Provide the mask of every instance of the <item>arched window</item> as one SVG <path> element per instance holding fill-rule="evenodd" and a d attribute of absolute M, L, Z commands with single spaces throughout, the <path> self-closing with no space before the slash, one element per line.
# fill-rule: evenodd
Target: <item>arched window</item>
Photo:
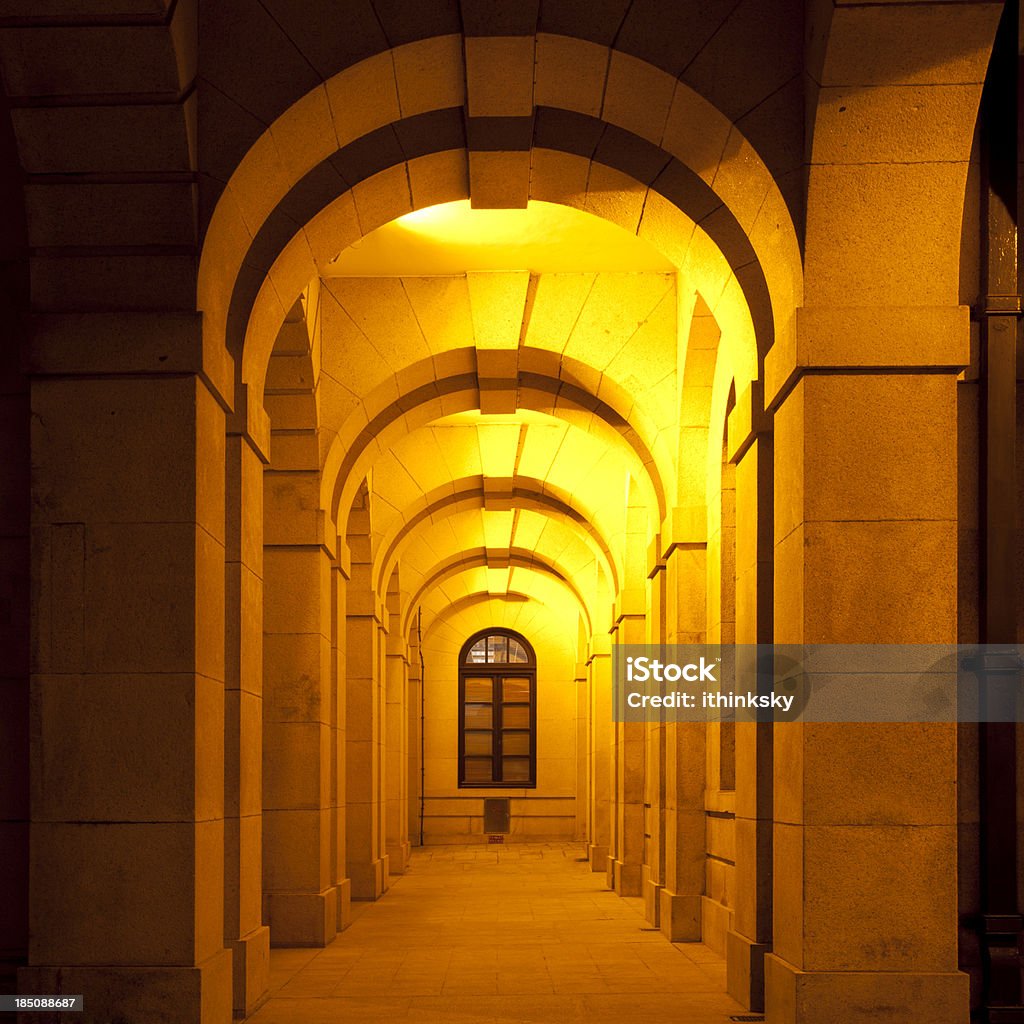
<path fill-rule="evenodd" d="M 536 660 L 533 650 L 524 638 L 508 630 L 490 629 L 471 636 L 460 652 L 459 675 L 459 788 L 483 787 L 532 788 L 536 786 Z"/>

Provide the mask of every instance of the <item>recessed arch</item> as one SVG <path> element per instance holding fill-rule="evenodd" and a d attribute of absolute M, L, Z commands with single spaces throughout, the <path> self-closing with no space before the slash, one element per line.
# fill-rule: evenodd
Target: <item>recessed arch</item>
<path fill-rule="evenodd" d="M 477 504 L 421 523 L 410 535 L 401 563 L 405 573 L 405 593 L 417 593 L 422 583 L 429 582 L 438 565 L 446 565 L 466 551 L 485 552 L 488 590 L 502 594 L 510 587 L 509 573 L 525 567 L 524 560 L 527 552 L 534 563 L 550 567 L 568 582 L 595 615 L 601 610 L 610 606 L 614 596 L 607 587 L 607 575 L 593 550 L 571 526 L 549 514 L 522 508 L 501 512 L 485 509 Z M 530 591 L 530 586 L 519 584 L 519 589 Z"/>
<path fill-rule="evenodd" d="M 333 518 L 343 517 L 367 471 L 382 448 L 404 434 L 437 418 L 458 411 L 469 411 L 479 408 L 479 383 L 476 373 L 461 373 L 425 384 L 406 394 L 397 402 L 387 405 L 350 440 L 351 430 L 338 434 L 325 461 L 322 483 L 323 507 L 330 510 Z M 658 470 L 654 454 L 644 439 L 619 412 L 578 386 L 556 377 L 538 373 L 520 375 L 519 406 L 567 420 L 585 416 L 588 426 L 598 429 L 613 443 L 626 443 L 634 452 L 661 516 L 668 505 L 666 489 Z M 366 414 L 362 413 L 352 421 L 359 425 Z"/>
<path fill-rule="evenodd" d="M 197 306 L 207 315 L 208 343 L 225 346 L 241 360 L 240 381 L 259 390 L 275 321 L 322 261 L 381 223 L 415 209 L 468 195 L 466 140 L 459 136 L 465 98 L 461 36 L 453 35 L 419 41 L 367 59 L 332 77 L 281 113 L 236 167 L 214 211 L 200 261 Z M 620 88 L 633 76 L 640 94 L 652 78 L 665 80 L 667 125 L 655 143 L 645 116 L 625 109 L 600 120 L 549 88 L 539 106 L 531 149 L 611 169 L 701 225 L 685 237 L 703 235 L 723 254 L 756 321 L 756 344 L 762 356 L 799 300 L 801 271 L 795 228 L 771 174 L 741 133 L 690 87 L 642 61 L 633 59 L 617 64 Z M 416 109 L 401 109 L 402 68 L 413 65 L 421 72 Z M 722 150 L 711 167 L 706 153 L 695 154 L 691 141 L 702 125 L 710 136 L 722 139 Z M 555 44 L 538 57 L 538 77 L 548 76 L 559 61 L 559 37 L 551 37 Z M 613 50 L 595 43 L 568 40 L 604 62 L 606 76 Z M 674 110 L 687 120 L 685 131 L 672 127 Z M 664 224 L 651 226 L 652 235 L 667 243 Z M 380 102 L 367 105 L 368 89 Z M 359 109 L 362 116 L 350 119 L 346 111 Z"/>
<path fill-rule="evenodd" d="M 400 528 L 384 536 L 381 541 L 375 576 L 378 592 L 382 580 L 386 579 L 417 527 L 440 513 L 446 513 L 461 507 L 485 507 L 508 503 L 517 508 L 526 508 L 561 517 L 576 528 L 608 574 L 613 590 L 617 590 L 620 571 L 607 540 L 594 528 L 587 512 L 579 508 L 570 495 L 559 495 L 548 481 L 516 475 L 507 491 L 487 488 L 483 477 L 468 477 L 453 481 L 450 487 L 439 488 L 406 510 Z"/>
<path fill-rule="evenodd" d="M 433 572 L 410 597 L 400 623 L 400 632 L 402 636 L 408 635 L 413 612 L 431 588 L 469 569 L 488 565 L 488 555 L 485 548 L 467 549 L 438 565 Z M 573 583 L 564 576 L 557 567 L 537 557 L 534 552 L 513 548 L 502 562 L 508 566 L 524 569 L 551 577 L 567 591 L 579 607 L 588 629 L 592 628 L 592 615 L 583 597 Z"/>

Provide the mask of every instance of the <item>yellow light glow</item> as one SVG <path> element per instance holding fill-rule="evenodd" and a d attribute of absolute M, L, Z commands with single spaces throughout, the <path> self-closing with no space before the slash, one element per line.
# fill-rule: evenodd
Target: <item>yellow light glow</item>
<path fill-rule="evenodd" d="M 467 271 L 528 270 L 539 272 L 659 271 L 668 273 L 675 269 L 653 246 L 603 218 L 569 207 L 532 200 L 525 209 L 506 210 L 472 209 L 466 200 L 429 207 L 406 215 L 379 228 L 341 253 L 324 271 L 324 276 L 430 276 L 463 273 Z"/>

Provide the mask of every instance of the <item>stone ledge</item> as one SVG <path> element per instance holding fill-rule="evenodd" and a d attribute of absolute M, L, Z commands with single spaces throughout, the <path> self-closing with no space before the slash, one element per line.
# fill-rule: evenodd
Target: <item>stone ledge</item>
<path fill-rule="evenodd" d="M 795 335 L 786 343 L 780 339 L 765 357 L 765 408 L 776 409 L 804 372 L 832 373 L 863 372 L 874 370 L 881 372 L 958 372 L 969 364 L 969 308 L 965 306 L 917 307 L 878 307 L 808 308 L 798 309 Z"/>
<path fill-rule="evenodd" d="M 202 376 L 223 408 L 229 412 L 234 404 L 234 362 L 224 348 L 206 344 L 203 335 L 203 319 L 200 313 L 162 312 L 111 312 L 92 313 L 36 314 L 31 321 L 32 337 L 26 370 L 31 375 L 63 376 L 100 375 L 168 375 L 192 373 Z"/>
<path fill-rule="evenodd" d="M 965 973 L 853 972 L 808 972 L 800 970 L 773 953 L 765 956 L 765 1008 L 768 1021 L 827 1021 L 831 1024 L 848 1024 L 868 1020 L 876 1024 L 956 1024 L 969 1018 L 969 978 Z"/>

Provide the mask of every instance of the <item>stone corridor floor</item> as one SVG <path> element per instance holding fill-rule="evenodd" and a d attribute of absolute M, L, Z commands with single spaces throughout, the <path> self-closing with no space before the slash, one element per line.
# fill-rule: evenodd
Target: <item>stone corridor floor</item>
<path fill-rule="evenodd" d="M 606 889 L 604 875 L 590 872 L 581 845 L 511 844 L 507 846 L 431 847 L 415 850 L 406 874 L 394 880 L 388 895 L 374 904 L 354 904 L 355 921 L 325 950 L 293 949 L 271 951 L 271 997 L 248 1021 L 253 1024 L 364 1024 L 395 1021 L 422 1024 L 573 1024 L 629 1024 L 642 1021 L 654 1024 L 723 1024 L 744 1010 L 725 995 L 725 963 L 701 945 L 670 943 L 641 917 L 639 900 L 624 900 Z"/>

